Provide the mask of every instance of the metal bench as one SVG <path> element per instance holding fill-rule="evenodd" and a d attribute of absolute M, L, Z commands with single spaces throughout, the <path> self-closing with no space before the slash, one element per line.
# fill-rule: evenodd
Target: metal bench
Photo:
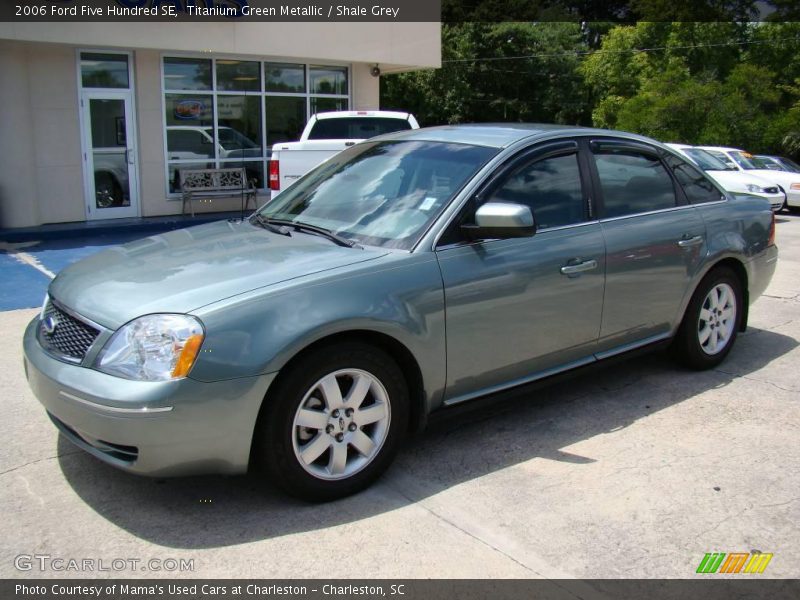
<path fill-rule="evenodd" d="M 256 195 L 257 191 L 255 180 L 247 180 L 246 168 L 237 168 L 203 169 L 186 169 L 180 170 L 180 182 L 182 193 L 182 213 L 186 215 L 186 205 L 188 201 L 192 216 L 194 216 L 193 200 L 196 198 L 201 199 L 209 199 L 242 196 L 245 209 L 252 198 L 254 211 L 257 207 Z"/>

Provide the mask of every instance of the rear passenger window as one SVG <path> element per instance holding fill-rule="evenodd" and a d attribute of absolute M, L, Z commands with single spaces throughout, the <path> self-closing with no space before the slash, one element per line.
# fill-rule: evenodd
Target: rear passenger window
<path fill-rule="evenodd" d="M 622 150 L 603 150 L 595 153 L 594 157 L 598 172 L 604 203 L 604 219 L 676 207 L 676 197 L 672 179 L 661 161 L 653 155 L 626 148 Z"/>
<path fill-rule="evenodd" d="M 494 191 L 487 201 L 494 202 L 507 202 L 527 205 L 531 210 L 538 229 L 543 229 L 573 224 L 584 220 L 584 205 L 577 153 L 541 159 L 528 163 L 512 172 Z"/>
<path fill-rule="evenodd" d="M 665 159 L 684 191 L 688 200 L 692 204 L 697 204 L 722 200 L 722 194 L 707 178 L 701 171 L 688 163 L 676 157 L 670 156 Z"/>

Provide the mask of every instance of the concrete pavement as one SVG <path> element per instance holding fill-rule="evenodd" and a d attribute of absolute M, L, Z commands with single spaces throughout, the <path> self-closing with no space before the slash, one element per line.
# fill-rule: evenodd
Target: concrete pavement
<path fill-rule="evenodd" d="M 751 326 L 719 369 L 701 373 L 684 371 L 659 353 L 638 358 L 443 423 L 408 442 L 395 465 L 377 485 L 354 497 L 324 505 L 308 505 L 282 496 L 268 484 L 249 477 L 204 477 L 170 480 L 141 479 L 110 468 L 61 440 L 27 387 L 21 365 L 20 337 L 35 309 L 0 313 L 0 384 L 5 393 L 0 397 L 7 435 L 0 456 L 0 577 L 114 576 L 225 577 L 417 577 L 421 578 L 614 577 L 692 577 L 705 552 L 774 552 L 764 577 L 800 577 L 800 369 L 800 217 L 781 215 L 776 235 L 782 256 L 771 288 L 751 307 Z M 194 571 L 170 572 L 130 569 L 101 573 L 18 571 L 15 556 L 41 554 L 64 558 L 194 560 Z"/>

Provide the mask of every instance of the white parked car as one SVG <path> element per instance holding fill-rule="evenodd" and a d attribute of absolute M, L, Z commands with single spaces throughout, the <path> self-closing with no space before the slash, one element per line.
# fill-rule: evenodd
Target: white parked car
<path fill-rule="evenodd" d="M 712 178 L 725 190 L 732 193 L 748 194 L 768 199 L 774 212 L 780 211 L 786 201 L 786 195 L 777 184 L 764 178 L 740 170 L 733 166 L 730 166 L 706 150 L 701 148 L 683 144 L 671 144 L 665 145 L 678 151 L 696 164 Z"/>
<path fill-rule="evenodd" d="M 789 210 L 800 209 L 800 174 L 767 169 L 757 162 L 752 160 L 753 156 L 744 150 L 727 147 L 700 146 L 714 156 L 723 160 L 726 164 L 751 175 L 755 175 L 776 183 L 787 195 L 786 206 Z"/>

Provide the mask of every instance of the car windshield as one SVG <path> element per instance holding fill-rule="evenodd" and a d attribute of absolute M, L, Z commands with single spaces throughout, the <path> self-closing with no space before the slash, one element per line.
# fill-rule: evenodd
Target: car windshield
<path fill-rule="evenodd" d="M 768 167 L 765 166 L 752 155 L 746 152 L 738 151 L 731 151 L 730 154 L 734 161 L 741 166 L 742 169 L 749 170 L 756 170 L 765 169 Z"/>
<path fill-rule="evenodd" d="M 733 167 L 730 167 L 722 161 L 708 153 L 707 151 L 696 148 L 682 148 L 682 151 L 695 162 L 705 171 L 716 171 L 737 170 Z"/>
<path fill-rule="evenodd" d="M 356 145 L 336 155 L 313 170 L 267 204 L 260 212 L 268 218 L 307 223 L 333 231 L 339 235 L 366 245 L 410 250 L 441 211 L 471 176 L 497 152 L 495 148 L 452 143 L 413 141 L 384 141 Z"/>
<path fill-rule="evenodd" d="M 218 130 L 220 145 L 226 150 L 232 150 L 258 148 L 258 145 L 250 139 L 235 129 L 224 127 L 220 127 Z"/>

